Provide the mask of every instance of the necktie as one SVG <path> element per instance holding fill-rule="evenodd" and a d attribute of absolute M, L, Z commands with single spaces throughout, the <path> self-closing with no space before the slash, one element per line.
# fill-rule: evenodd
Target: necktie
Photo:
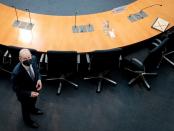
<path fill-rule="evenodd" d="M 29 72 L 30 76 L 32 79 L 33 81 L 35 79 L 35 75 L 33 70 L 31 66 L 29 68 Z"/>

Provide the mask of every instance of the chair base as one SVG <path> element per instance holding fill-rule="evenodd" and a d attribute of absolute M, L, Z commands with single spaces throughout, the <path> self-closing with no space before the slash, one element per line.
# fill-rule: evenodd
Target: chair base
<path fill-rule="evenodd" d="M 128 83 L 128 85 L 130 85 L 139 79 L 141 79 L 147 88 L 148 91 L 149 89 L 150 91 L 151 87 L 147 81 L 145 77 L 146 76 L 155 76 L 158 74 L 156 73 L 147 73 L 143 72 L 143 73 L 138 74 L 136 77 L 131 79 Z"/>
<path fill-rule="evenodd" d="M 59 85 L 57 89 L 57 93 L 55 94 L 60 95 L 61 94 L 61 90 L 62 88 L 63 82 L 65 82 L 75 87 L 75 89 L 78 89 L 78 84 L 75 83 L 64 78 L 66 77 L 62 76 L 59 78 L 50 78 L 45 80 L 58 80 L 59 81 Z"/>
<path fill-rule="evenodd" d="M 167 56 L 173 54 L 174 52 L 174 51 L 170 51 L 172 52 L 169 52 L 165 54 L 163 54 L 160 61 L 157 66 L 157 68 L 158 70 L 160 66 L 163 60 L 164 60 L 174 67 L 174 62 L 170 60 Z"/>
<path fill-rule="evenodd" d="M 1 67 L 0 66 L 0 70 L 1 70 L 10 74 L 11 74 L 11 72 Z"/>
<path fill-rule="evenodd" d="M 101 86 L 103 80 L 107 81 L 115 85 L 117 85 L 117 82 L 114 81 L 108 78 L 101 75 L 102 76 L 92 77 L 94 76 L 89 77 L 85 77 L 84 80 L 97 79 L 99 79 L 98 84 L 98 86 L 96 90 L 96 93 L 100 93 L 102 88 L 102 84 Z"/>

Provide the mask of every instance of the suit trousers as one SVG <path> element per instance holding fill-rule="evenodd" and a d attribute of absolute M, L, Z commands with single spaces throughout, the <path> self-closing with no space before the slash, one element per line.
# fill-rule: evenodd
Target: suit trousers
<path fill-rule="evenodd" d="M 25 123 L 30 124 L 34 123 L 33 122 L 30 115 L 31 113 L 37 110 L 35 106 L 36 104 L 37 97 L 33 98 L 30 98 L 24 101 L 19 101 L 21 102 L 22 114 L 23 119 Z"/>

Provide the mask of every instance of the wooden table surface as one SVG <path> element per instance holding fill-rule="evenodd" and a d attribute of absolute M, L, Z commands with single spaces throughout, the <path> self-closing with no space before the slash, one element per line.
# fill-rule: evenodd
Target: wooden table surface
<path fill-rule="evenodd" d="M 111 49 L 112 48 L 128 46 L 147 39 L 159 34 L 161 32 L 151 28 L 151 26 L 157 17 L 162 18 L 170 22 L 169 28 L 174 25 L 174 12 L 173 14 L 174 6 L 174 0 L 138 0 L 126 6 L 125 10 L 118 13 L 113 13 L 112 11 L 108 11 L 100 13 L 87 15 L 83 15 L 77 16 L 77 25 L 85 25 L 92 24 L 94 27 L 94 32 L 72 33 L 72 27 L 74 24 L 74 16 L 54 16 L 39 14 L 31 13 L 32 23 L 34 23 L 34 26 L 32 30 L 26 30 L 18 28 L 12 26 L 16 18 L 14 8 L 1 4 L 0 5 L 0 43 L 6 45 L 11 45 L 20 47 L 33 48 L 39 51 L 56 50 L 71 50 L 79 52 L 89 52 L 95 50 Z M 128 15 L 139 12 L 142 8 L 147 7 L 154 4 L 162 4 L 162 6 L 155 6 L 148 8 L 144 10 L 149 16 L 143 19 L 131 23 L 128 19 Z M 116 36 L 115 38 L 109 37 L 103 30 L 103 22 L 108 19 L 110 28 L 111 30 L 112 28 Z M 29 22 L 28 12 L 17 10 L 19 18 L 19 20 Z"/>

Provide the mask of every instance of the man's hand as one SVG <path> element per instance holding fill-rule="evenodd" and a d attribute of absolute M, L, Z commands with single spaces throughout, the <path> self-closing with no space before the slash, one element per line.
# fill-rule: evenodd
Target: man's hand
<path fill-rule="evenodd" d="M 42 84 L 41 80 L 38 80 L 36 86 L 37 91 L 40 91 L 42 88 Z"/>
<path fill-rule="evenodd" d="M 32 91 L 31 93 L 31 97 L 38 97 L 39 95 L 39 93 L 37 92 Z"/>

